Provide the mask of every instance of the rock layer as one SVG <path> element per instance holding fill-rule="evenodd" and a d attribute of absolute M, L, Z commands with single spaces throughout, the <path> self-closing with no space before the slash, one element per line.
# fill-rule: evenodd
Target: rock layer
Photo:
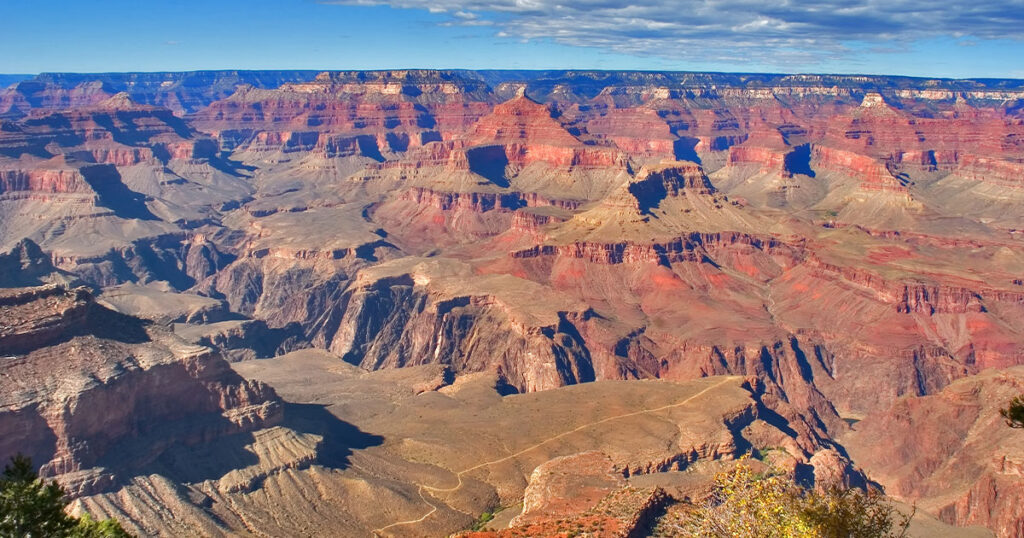
<path fill-rule="evenodd" d="M 311 346 L 332 353 L 338 365 L 384 376 L 438 370 L 415 384 L 425 397 L 478 376 L 492 377 L 502 393 L 536 393 L 591 381 L 633 379 L 676 381 L 726 374 L 748 376 L 761 406 L 730 419 L 766 418 L 787 423 L 793 472 L 821 462 L 821 480 L 857 481 L 835 442 L 855 419 L 888 410 L 908 397 L 933 396 L 963 380 L 1024 363 L 1023 194 L 1016 176 L 1024 157 L 1020 81 L 926 80 L 891 77 L 599 72 L 400 71 L 364 72 L 214 72 L 177 74 L 41 75 L 0 93 L 0 246 L 4 285 L 85 284 L 121 314 L 145 316 L 239 361 Z M 245 440 L 239 453 L 263 453 L 261 464 L 241 458 L 223 488 L 232 495 L 312 467 L 330 434 L 288 429 Z M 93 306 L 82 307 L 74 292 L 46 292 L 50 310 L 25 324 L 14 307 L 4 345 L 27 357 L 91 338 Z M 677 452 L 622 462 L 627 473 L 664 472 L 741 450 L 731 437 L 697 438 Z M 118 342 L 100 355 L 128 365 L 131 345 L 172 347 L 161 335 L 147 342 Z M 946 519 L 1005 526 L 1001 518 L 982 519 L 972 499 Z M 223 524 L 187 524 L 209 534 L 244 527 L 245 518 L 226 510 Z M 169 354 L 220 379 L 220 359 Z M 99 461 L 67 448 L 60 469 L 85 469 Z M 971 499 L 1013 496 L 1001 481 L 978 485 Z M 181 439 L 219 438 L 237 427 L 220 422 Z M 125 387 L 171 394 L 139 377 L 125 365 Z M 390 522 L 332 522 L 340 529 L 365 531 Z M 135 492 L 168 486 L 130 475 Z M 235 407 L 202 404 L 195 413 L 222 414 Z M 180 517 L 193 522 L 188 502 L 177 500 Z M 418 487 L 395 496 L 418 503 Z M 239 402 L 261 399 L 239 388 Z"/>
<path fill-rule="evenodd" d="M 7 433 L 0 444 L 0 455 L 5 459 L 19 452 L 31 457 L 43 476 L 58 478 L 74 497 L 98 493 L 115 488 L 150 465 L 168 446 L 208 443 L 216 439 L 273 425 L 281 417 L 281 405 L 271 387 L 244 380 L 229 370 L 226 362 L 207 348 L 190 346 L 138 320 L 114 313 L 96 304 L 87 290 L 50 286 L 6 291 L 0 299 L 0 319 L 5 320 L 0 350 L 4 355 L 3 400 L 0 410 L 0 428 Z"/>

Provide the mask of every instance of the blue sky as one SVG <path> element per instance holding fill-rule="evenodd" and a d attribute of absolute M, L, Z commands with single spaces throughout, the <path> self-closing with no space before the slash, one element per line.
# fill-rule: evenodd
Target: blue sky
<path fill-rule="evenodd" d="M 1024 0 L 1011 0 L 939 5 L 930 0 L 787 0 L 771 3 L 748 0 L 635 0 L 629 4 L 608 0 L 349 0 L 316 2 L 312 0 L 165 0 L 159 1 L 5 0 L 0 7 L 0 73 L 192 70 L 197 69 L 370 69 L 383 68 L 610 69 L 897 74 L 920 76 L 1024 78 Z"/>

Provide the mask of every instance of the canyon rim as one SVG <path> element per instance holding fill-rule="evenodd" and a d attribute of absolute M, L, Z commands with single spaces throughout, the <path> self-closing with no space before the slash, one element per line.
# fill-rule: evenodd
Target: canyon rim
<path fill-rule="evenodd" d="M 976 17 L 956 6 L 908 31 L 912 1 L 862 20 L 856 9 L 837 12 L 837 26 L 800 1 L 746 15 L 733 5 L 728 28 L 704 16 L 709 3 L 686 0 L 691 26 L 655 1 L 624 7 L 530 4 L 339 2 L 271 9 L 256 2 L 244 18 L 222 22 L 224 58 L 245 66 L 243 22 L 281 47 L 262 54 L 300 65 L 352 35 L 368 44 L 345 49 L 349 64 L 442 54 L 424 69 L 209 69 L 189 42 L 141 35 L 131 13 L 110 14 L 116 29 L 68 7 L 52 24 L 80 21 L 111 30 L 76 50 L 51 51 L 12 24 L 7 72 L 74 58 L 84 69 L 0 76 L 0 461 L 28 455 L 40 477 L 61 484 L 69 515 L 115 520 L 135 536 L 620 537 L 687 536 L 685 522 L 713 499 L 714 483 L 738 468 L 793 484 L 807 499 L 827 491 L 869 491 L 908 522 L 907 536 L 1024 537 L 1024 433 L 1000 414 L 1024 389 L 1024 73 L 1004 68 L 1002 77 L 826 74 L 909 54 L 867 47 L 949 38 L 958 48 L 936 45 L 936 70 L 953 68 L 970 47 L 1020 47 L 1019 31 L 1001 27 L 1019 5 Z M 149 57 L 143 69 L 93 69 L 84 54 L 117 37 Z M 612 69 L 551 69 L 547 57 L 612 63 Z M 325 32 L 335 13 L 355 17 L 344 35 Z M 180 56 L 205 69 L 150 70 Z M 196 18 L 168 11 L 164 27 L 182 28 Z M 964 66 L 989 70 L 1005 51 Z M 849 31 L 851 24 L 884 29 L 876 36 Z"/>

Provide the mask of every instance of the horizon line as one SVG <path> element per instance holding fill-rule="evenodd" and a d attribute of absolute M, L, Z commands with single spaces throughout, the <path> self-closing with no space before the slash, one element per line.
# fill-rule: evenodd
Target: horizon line
<path fill-rule="evenodd" d="M 1024 83 L 1024 78 L 1007 76 L 1003 77 L 983 76 L 956 77 L 889 74 L 858 72 L 845 73 L 841 72 L 823 72 L 801 71 L 786 72 L 778 71 L 746 71 L 646 69 L 560 68 L 475 68 L 453 67 L 403 67 L 397 68 L 351 69 L 267 68 L 229 68 L 207 69 L 154 70 L 94 71 L 41 71 L 33 73 L 0 73 L 1 77 L 37 77 L 45 75 L 143 75 L 166 74 L 241 72 L 257 73 L 261 72 L 326 73 L 375 73 L 400 71 L 465 72 L 516 72 L 531 73 L 554 72 L 579 73 L 653 73 L 729 75 L 774 76 L 870 77 L 885 78 L 898 78 L 924 80 L 963 81 L 1019 81 Z"/>

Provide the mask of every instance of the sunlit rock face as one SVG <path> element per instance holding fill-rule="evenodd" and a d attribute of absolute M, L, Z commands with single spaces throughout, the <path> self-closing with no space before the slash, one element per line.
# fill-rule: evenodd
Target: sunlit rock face
<path fill-rule="evenodd" d="M 12 391 L 3 429 L 35 432 L 3 444 L 0 456 L 24 447 L 49 475 L 61 477 L 95 510 L 128 517 L 141 533 L 305 533 L 266 516 L 267 505 L 230 496 L 272 484 L 284 499 L 288 478 L 305 487 L 364 488 L 397 510 L 389 520 L 360 519 L 339 508 L 333 534 L 365 533 L 418 514 L 418 487 L 348 466 L 346 427 L 367 452 L 408 466 L 431 440 L 411 430 L 385 432 L 348 399 L 329 412 L 301 407 L 290 419 L 281 407 L 334 396 L 277 371 L 272 377 L 292 392 L 237 377 L 257 356 L 322 357 L 339 368 L 321 375 L 369 376 L 379 398 L 459 398 L 537 395 L 601 381 L 644 380 L 684 383 L 710 376 L 741 376 L 748 381 L 749 414 L 772 426 L 746 440 L 785 443 L 794 475 L 856 477 L 857 469 L 951 524 L 983 524 L 1008 537 L 1019 524 L 1002 500 L 1019 498 L 1012 456 L 995 453 L 979 483 L 934 471 L 962 457 L 963 447 L 935 433 L 915 406 L 952 399 L 963 387 L 1024 364 L 1024 146 L 1023 87 L 1008 81 L 958 81 L 871 77 L 602 72 L 395 71 L 365 72 L 220 72 L 41 76 L 0 91 L 0 285 L 32 289 L 5 294 L 0 346 L 15 359 L 2 364 Z M 574 453 L 548 453 L 465 495 L 480 513 L 493 498 L 521 503 L 535 467 L 555 458 L 606 447 L 573 446 Z M 716 430 L 697 428 L 696 459 L 721 460 L 750 448 Z M 468 525 L 456 499 L 411 535 L 454 532 Z M 662 472 L 680 461 L 674 449 L 639 462 L 617 461 L 618 470 Z M 203 472 L 185 473 L 176 458 L 190 447 L 213 454 Z M 150 489 L 179 516 L 172 524 L 138 499 Z M 869 447 L 908 444 L 903 459 L 887 459 Z M 339 420 L 330 432 L 306 426 L 309 416 Z M 886 465 L 897 460 L 922 471 L 896 477 Z M 128 325 L 128 336 L 101 331 L 111 318 Z M 415 438 L 400 449 L 381 441 L 385 434 Z M 224 459 L 211 446 L 229 437 L 235 450 Z M 485 461 L 487 449 L 468 447 L 472 462 Z M 109 463 L 127 445 L 134 456 Z M 940 499 L 945 483 L 960 496 Z M 293 495 L 286 509 L 305 514 Z M 157 435 L 161 423 L 181 425 Z"/>
<path fill-rule="evenodd" d="M 4 289 L 0 295 L 0 315 L 4 321 L 0 348 L 7 356 L 4 365 L 4 399 L 0 412 L 0 428 L 6 433 L 0 447 L 0 456 L 6 460 L 18 452 L 31 457 L 43 475 L 60 479 L 74 497 L 110 491 L 141 472 L 173 444 L 193 445 L 274 425 L 281 419 L 281 404 L 271 387 L 246 380 L 231 371 L 226 362 L 208 348 L 193 346 L 136 318 L 122 315 L 98 305 L 86 289 L 50 285 L 37 287 Z"/>

